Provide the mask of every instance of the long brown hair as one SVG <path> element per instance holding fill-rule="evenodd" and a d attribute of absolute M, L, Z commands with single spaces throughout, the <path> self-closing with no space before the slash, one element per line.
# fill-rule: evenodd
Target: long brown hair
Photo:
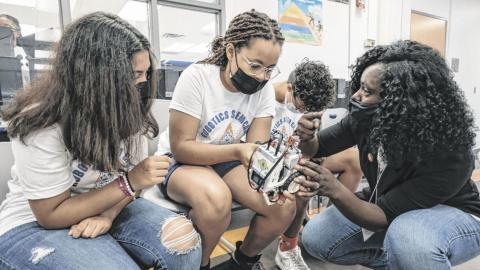
<path fill-rule="evenodd" d="M 97 12 L 85 16 L 72 23 L 63 34 L 54 51 L 54 57 L 51 70 L 32 83 L 25 91 L 19 93 L 12 104 L 2 113 L 3 119 L 9 122 L 8 133 L 11 138 L 17 137 L 24 143 L 27 136 L 33 132 L 57 124 L 61 127 L 65 145 L 72 157 L 101 170 L 117 170 L 122 167 L 119 158 L 122 148 L 129 155 L 133 155 L 138 141 L 138 134 L 149 134 L 154 136 L 158 135 L 158 125 L 150 113 L 151 99 L 142 99 L 136 87 L 132 59 L 135 53 L 145 50 L 149 52 L 151 65 L 150 72 L 150 97 L 154 97 L 157 88 L 154 70 L 154 59 L 150 44 L 146 37 L 127 22 L 115 15 L 101 12 Z"/>

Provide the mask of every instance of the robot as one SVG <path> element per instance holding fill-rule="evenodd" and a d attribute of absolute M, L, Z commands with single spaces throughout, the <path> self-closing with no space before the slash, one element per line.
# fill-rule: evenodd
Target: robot
<path fill-rule="evenodd" d="M 293 194 L 299 190 L 300 185 L 292 180 L 301 174 L 294 169 L 301 157 L 301 152 L 298 146 L 299 140 L 298 136 L 285 136 L 279 132 L 274 132 L 268 142 L 259 146 L 253 154 L 248 167 L 249 181 L 251 187 L 259 192 L 263 193 L 266 202 L 270 205 L 278 201 L 281 194 L 285 191 Z"/>

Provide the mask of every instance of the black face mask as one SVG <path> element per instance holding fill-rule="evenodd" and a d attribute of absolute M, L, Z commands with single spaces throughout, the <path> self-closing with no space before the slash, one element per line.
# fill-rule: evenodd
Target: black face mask
<path fill-rule="evenodd" d="M 238 61 L 237 64 L 238 70 L 231 76 L 231 80 L 233 84 L 237 90 L 244 94 L 251 95 L 257 92 L 263 88 L 268 81 L 269 80 L 264 80 L 260 82 L 254 78 L 248 75 L 238 66 Z M 235 57 L 236 59 L 236 54 Z"/>
<path fill-rule="evenodd" d="M 380 103 L 368 104 L 363 104 L 353 99 L 350 99 L 349 106 L 349 110 L 352 117 L 356 120 L 357 120 L 358 124 L 364 127 L 370 127 L 373 117 L 377 114 L 377 110 L 379 106 Z"/>
<path fill-rule="evenodd" d="M 140 99 L 142 107 L 145 108 L 148 104 L 149 99 L 151 98 L 150 89 L 150 85 L 149 81 L 143 81 L 145 82 L 141 82 L 135 85 L 140 95 Z"/>
<path fill-rule="evenodd" d="M 135 85 L 137 89 L 140 94 L 141 100 L 142 100 L 150 98 L 150 85 L 148 81 L 143 81 L 145 82 L 141 82 Z"/>

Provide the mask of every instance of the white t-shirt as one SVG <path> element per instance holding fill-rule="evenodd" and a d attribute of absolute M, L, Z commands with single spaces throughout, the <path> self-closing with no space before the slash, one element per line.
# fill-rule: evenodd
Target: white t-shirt
<path fill-rule="evenodd" d="M 19 139 L 12 139 L 12 150 L 15 162 L 11 169 L 12 179 L 8 181 L 9 192 L 0 207 L 0 235 L 20 225 L 31 222 L 36 220 L 27 201 L 54 197 L 70 189 L 72 196 L 100 188 L 113 181 L 118 175 L 108 172 L 102 172 L 92 169 L 91 166 L 74 161 L 64 145 L 61 130 L 57 124 L 50 127 L 34 132 L 27 137 L 24 145 Z M 142 136 L 142 144 L 137 154 L 130 162 L 136 163 L 147 156 L 146 144 Z M 125 162 L 125 155 L 122 155 L 121 160 Z"/>
<path fill-rule="evenodd" d="M 200 124 L 197 132 L 196 141 L 211 144 L 226 144 L 239 143 L 241 138 L 246 134 L 254 118 L 267 117 L 273 117 L 275 113 L 274 94 L 273 86 L 269 82 L 259 91 L 252 95 L 248 95 L 238 92 L 232 92 L 225 88 L 222 83 L 220 77 L 220 67 L 215 65 L 207 64 L 192 64 L 182 72 L 175 88 L 171 103 L 169 108 L 177 110 L 192 116 L 200 120 Z M 157 154 L 162 154 L 169 151 L 168 130 L 160 135 Z"/>
<path fill-rule="evenodd" d="M 155 155 L 163 155 L 171 152 L 169 137 L 169 127 L 167 127 L 166 130 L 161 133 L 160 132 L 159 138 L 157 151 L 156 151 Z"/>
<path fill-rule="evenodd" d="M 277 101 L 275 103 L 275 108 L 276 114 L 272 122 L 272 127 L 271 131 L 277 130 L 287 136 L 292 134 L 296 128 L 299 120 L 303 114 L 301 113 L 294 113 L 287 109 L 286 105 Z M 331 109 L 326 109 L 322 115 L 321 124 L 321 129 L 327 128 L 337 123 L 342 119 L 348 114 L 348 110 L 341 108 L 333 108 Z"/>
<path fill-rule="evenodd" d="M 298 121 L 302 115 L 302 113 L 294 113 L 287 109 L 286 104 L 275 101 L 275 116 L 272 122 L 272 126 L 271 131 L 278 131 L 286 136 L 292 135 L 297 126 Z"/>

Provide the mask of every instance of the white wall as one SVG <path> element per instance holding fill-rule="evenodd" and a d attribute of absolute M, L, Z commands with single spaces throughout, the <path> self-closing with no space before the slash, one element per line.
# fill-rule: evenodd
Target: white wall
<path fill-rule="evenodd" d="M 450 0 L 380 0 L 378 3 L 379 12 L 378 10 L 378 32 L 379 44 L 388 44 L 394 41 L 404 39 L 410 39 L 410 28 L 411 10 L 418 11 L 440 17 L 448 21 L 449 21 L 450 11 Z M 447 30 L 447 40 L 448 38 L 448 28 Z M 447 42 L 447 51 L 448 49 L 448 40 Z"/>
<path fill-rule="evenodd" d="M 474 111 L 478 127 L 480 127 L 480 1 L 476 0 L 452 0 L 451 16 L 449 24 L 450 30 L 448 50 L 450 58 L 460 58 L 459 72 L 455 74 L 455 79 L 464 91 L 466 97 Z M 480 143 L 480 133 L 477 139 Z M 476 87 L 476 94 L 473 92 Z"/>

